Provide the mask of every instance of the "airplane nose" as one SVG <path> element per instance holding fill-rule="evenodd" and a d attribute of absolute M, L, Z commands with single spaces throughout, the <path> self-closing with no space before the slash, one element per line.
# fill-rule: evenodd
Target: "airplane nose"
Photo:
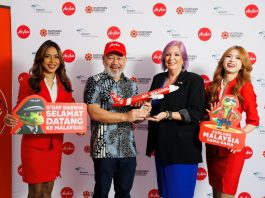
<path fill-rule="evenodd" d="M 175 85 L 171 85 L 169 86 L 170 92 L 171 92 L 175 91 L 179 89 L 179 87 Z"/>

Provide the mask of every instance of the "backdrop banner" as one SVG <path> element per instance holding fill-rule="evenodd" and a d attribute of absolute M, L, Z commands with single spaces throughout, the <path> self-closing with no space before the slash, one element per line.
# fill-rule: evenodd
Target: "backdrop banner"
<path fill-rule="evenodd" d="M 248 52 L 253 65 L 252 82 L 257 96 L 260 125 L 253 133 L 246 135 L 247 159 L 241 176 L 236 198 L 260 198 L 265 197 L 265 143 L 265 112 L 264 108 L 265 94 L 265 71 L 264 67 L 265 59 L 265 28 L 264 23 L 265 15 L 264 11 L 265 0 L 244 1 L 240 0 L 226 1 L 209 0 L 199 1 L 195 0 L 185 1 L 169 1 L 165 0 L 157 1 L 149 1 L 133 0 L 127 1 L 117 0 L 112 2 L 99 0 L 89 1 L 55 1 L 51 0 L 41 1 L 37 0 L 29 1 L 14 0 L 10 3 L 12 8 L 13 82 L 13 105 L 16 104 L 18 81 L 17 79 L 20 73 L 28 71 L 32 65 L 35 53 L 38 48 L 44 41 L 49 39 L 58 43 L 62 49 L 67 71 L 72 82 L 75 100 L 83 103 L 83 92 L 87 78 L 103 71 L 102 56 L 105 44 L 112 40 L 123 42 L 127 49 L 127 63 L 124 73 L 138 84 L 140 94 L 149 91 L 153 76 L 161 71 L 161 55 L 164 47 L 170 40 L 180 40 L 184 42 L 188 51 L 189 66 L 188 70 L 197 73 L 203 77 L 206 87 L 213 76 L 213 73 L 221 56 L 226 49 L 234 45 L 243 46 Z M 88 134 L 81 137 L 75 134 L 66 134 L 64 139 L 61 177 L 56 180 L 53 192 L 53 197 L 60 197 L 89 198 L 93 195 L 94 179 L 93 163 L 90 154 L 90 121 L 87 126 Z M 135 126 L 134 133 L 137 146 L 137 168 L 133 188 L 131 194 L 133 198 L 158 198 L 154 157 L 149 158 L 145 155 L 147 135 L 147 121 Z M 22 183 L 21 172 L 20 149 L 21 135 L 13 136 L 13 198 L 27 197 L 27 185 Z M 208 183 L 205 155 L 205 148 L 203 145 L 203 162 L 199 164 L 195 194 L 194 198 L 207 198 L 212 197 L 211 188 Z M 112 186 L 109 197 L 114 197 L 114 191 Z M 246 116 L 242 114 L 242 125 Z"/>

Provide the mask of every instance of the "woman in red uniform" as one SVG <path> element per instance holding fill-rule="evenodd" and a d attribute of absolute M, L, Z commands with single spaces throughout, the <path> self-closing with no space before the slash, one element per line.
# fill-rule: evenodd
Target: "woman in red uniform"
<path fill-rule="evenodd" d="M 207 95 L 208 101 L 211 109 L 216 106 L 220 98 L 226 94 L 231 94 L 238 97 L 240 105 L 238 109 L 241 113 L 246 112 L 246 124 L 241 129 L 247 134 L 254 130 L 259 123 L 259 118 L 257 110 L 256 95 L 252 86 L 250 74 L 252 70 L 252 66 L 249 59 L 248 54 L 245 49 L 239 46 L 233 46 L 225 51 L 219 62 L 214 74 L 213 80 L 208 88 Z M 240 176 L 245 160 L 245 147 L 241 150 L 234 150 L 212 145 L 206 145 L 206 155 L 210 185 L 212 186 L 214 198 L 233 198 L 236 193 Z"/>
<path fill-rule="evenodd" d="M 21 158 L 23 177 L 23 181 L 27 183 L 29 188 L 28 198 L 50 198 L 56 177 L 60 175 L 60 169 L 62 154 L 63 134 L 24 134 L 22 138 L 21 147 Z M 17 105 L 26 97 L 33 94 L 39 95 L 46 99 L 47 102 L 74 102 L 72 95 L 72 90 L 69 78 L 67 76 L 64 61 L 60 47 L 54 41 L 46 40 L 39 48 L 36 53 L 33 66 L 28 73 L 24 73 L 20 74 L 19 79 L 20 84 Z M 15 126 L 18 122 L 11 114 L 7 114 L 4 119 L 7 126 Z"/>

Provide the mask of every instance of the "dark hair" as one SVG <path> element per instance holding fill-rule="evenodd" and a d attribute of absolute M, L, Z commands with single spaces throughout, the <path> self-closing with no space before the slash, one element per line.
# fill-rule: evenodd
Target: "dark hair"
<path fill-rule="evenodd" d="M 187 53 L 184 43 L 181 41 L 174 40 L 170 42 L 165 46 L 165 47 L 162 53 L 161 62 L 163 71 L 164 69 L 164 71 L 168 68 L 166 68 L 164 60 L 165 60 L 166 53 L 168 48 L 172 46 L 178 46 L 180 51 L 181 56 L 183 60 L 183 67 L 182 71 L 188 70 L 187 69 L 189 65 Z"/>
<path fill-rule="evenodd" d="M 218 89 L 221 83 L 223 78 L 224 78 L 225 72 L 223 65 L 224 60 L 227 55 L 233 50 L 237 50 L 239 53 L 240 58 L 242 62 L 242 67 L 238 73 L 235 86 L 234 85 L 231 91 L 232 94 L 238 97 L 240 103 L 242 104 L 243 100 L 243 99 L 240 94 L 240 90 L 246 81 L 247 82 L 251 82 L 251 78 L 250 74 L 252 70 L 252 66 L 250 62 L 249 57 L 247 52 L 243 47 L 239 46 L 233 46 L 231 47 L 225 51 L 218 63 L 217 67 L 214 73 L 213 81 L 211 83 L 209 87 L 209 100 L 210 102 L 214 102 L 218 101 Z"/>
<path fill-rule="evenodd" d="M 41 45 L 37 51 L 35 56 L 33 65 L 32 67 L 29 71 L 30 75 L 29 80 L 29 84 L 32 90 L 36 92 L 36 93 L 40 92 L 40 87 L 39 83 L 43 78 L 43 68 L 42 64 L 44 60 L 45 54 L 48 48 L 50 47 L 54 47 L 58 52 L 60 62 L 60 66 L 59 67 L 56 71 L 56 75 L 58 76 L 64 87 L 66 91 L 71 92 L 73 91 L 71 87 L 71 85 L 70 80 L 66 74 L 65 64 L 63 58 L 62 52 L 58 44 L 50 40 L 47 40 Z"/>

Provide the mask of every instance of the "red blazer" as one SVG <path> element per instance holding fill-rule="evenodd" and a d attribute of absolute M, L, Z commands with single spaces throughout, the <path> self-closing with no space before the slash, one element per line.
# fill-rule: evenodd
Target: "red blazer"
<path fill-rule="evenodd" d="M 22 146 L 35 147 L 35 148 L 48 149 L 52 147 L 58 146 L 62 146 L 63 138 L 63 134 L 40 134 L 36 135 L 32 134 L 24 134 L 22 140 Z M 28 82 L 29 76 L 29 74 L 22 73 L 24 74 L 19 76 L 19 81 L 20 85 L 18 95 L 17 105 L 26 97 L 34 94 L 39 95 L 44 98 L 48 102 L 52 102 L 50 96 L 48 89 L 45 84 L 44 79 L 40 81 L 40 92 L 36 94 L 31 89 Z M 58 90 L 56 102 L 74 102 L 74 100 L 72 96 L 72 92 L 69 92 L 65 90 L 63 85 L 60 80 L 58 76 L 57 78 L 58 86 Z"/>

